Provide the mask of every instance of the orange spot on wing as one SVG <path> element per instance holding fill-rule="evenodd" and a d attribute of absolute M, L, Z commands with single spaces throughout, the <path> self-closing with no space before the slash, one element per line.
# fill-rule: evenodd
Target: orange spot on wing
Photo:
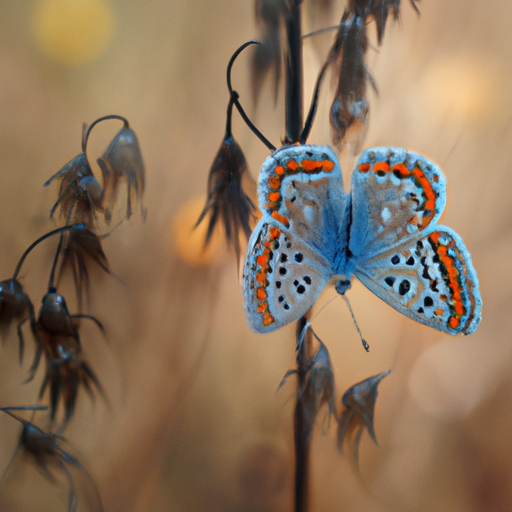
<path fill-rule="evenodd" d="M 269 228 L 270 240 L 273 240 L 278 239 L 281 233 L 276 227 L 273 226 Z"/>
<path fill-rule="evenodd" d="M 271 201 L 276 202 L 281 198 L 280 193 L 276 192 L 272 192 L 268 194 L 268 199 Z"/>
<path fill-rule="evenodd" d="M 323 171 L 328 172 L 332 171 L 333 170 L 335 166 L 334 162 L 333 162 L 329 160 L 323 160 L 322 163 L 322 167 Z"/>
<path fill-rule="evenodd" d="M 266 303 L 262 303 L 258 306 L 257 310 L 259 314 L 263 313 L 266 309 Z"/>
<path fill-rule="evenodd" d="M 286 164 L 287 167 L 292 171 L 296 171 L 299 166 L 297 162 L 295 160 L 291 159 Z"/>
<path fill-rule="evenodd" d="M 449 320 L 449 324 L 451 328 L 455 328 L 454 329 L 460 325 L 460 320 L 457 318 L 452 316 Z"/>
<path fill-rule="evenodd" d="M 440 308 L 439 308 L 435 310 L 434 314 L 437 316 L 442 316 L 443 312 L 444 311 Z"/>
<path fill-rule="evenodd" d="M 275 320 L 269 312 L 268 311 L 263 314 L 263 319 L 262 324 L 263 326 L 267 326 L 275 322 Z"/>
<path fill-rule="evenodd" d="M 404 164 L 397 164 L 393 166 L 392 170 L 395 175 L 396 175 L 400 178 L 404 178 L 410 175 L 410 172 Z"/>
<path fill-rule="evenodd" d="M 266 281 L 266 273 L 263 269 L 262 271 L 256 274 L 256 279 L 260 284 L 265 285 Z"/>
<path fill-rule="evenodd" d="M 281 181 L 279 177 L 277 176 L 269 176 L 267 182 L 269 186 L 269 188 L 274 189 L 279 189 L 281 184 Z"/>
<path fill-rule="evenodd" d="M 267 297 L 267 295 L 264 289 L 262 288 L 258 288 L 256 292 L 257 299 L 262 300 L 266 299 Z"/>
<path fill-rule="evenodd" d="M 267 259 L 267 255 L 265 254 L 263 254 L 256 257 L 256 263 L 261 267 L 263 267 L 266 263 Z"/>
<path fill-rule="evenodd" d="M 386 162 L 376 162 L 373 167 L 373 171 L 376 173 L 381 172 L 388 172 L 389 170 L 389 164 Z"/>
<path fill-rule="evenodd" d="M 363 163 L 358 166 L 358 170 L 361 172 L 365 173 L 369 171 L 371 167 L 369 163 Z"/>
<path fill-rule="evenodd" d="M 305 159 L 303 159 L 301 163 L 302 166 L 305 172 L 311 172 L 321 167 L 321 162 L 313 160 Z"/>
<path fill-rule="evenodd" d="M 289 227 L 290 223 L 288 219 L 276 211 L 274 211 L 273 213 L 272 211 L 271 217 L 283 224 L 287 227 Z"/>
<path fill-rule="evenodd" d="M 285 172 L 284 167 L 282 165 L 278 165 L 275 169 L 275 173 L 278 175 L 283 175 Z"/>
<path fill-rule="evenodd" d="M 436 244 L 440 243 L 439 242 L 440 234 L 439 232 L 434 232 L 429 236 L 432 241 Z"/>

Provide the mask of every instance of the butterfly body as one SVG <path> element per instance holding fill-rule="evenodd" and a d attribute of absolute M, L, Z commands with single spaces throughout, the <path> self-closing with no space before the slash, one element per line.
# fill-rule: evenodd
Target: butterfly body
<path fill-rule="evenodd" d="M 343 294 L 349 289 L 353 274 L 374 293 L 394 308 L 415 320 L 451 334 L 473 332 L 480 320 L 481 301 L 478 288 L 478 280 L 468 252 L 461 238 L 451 229 L 437 225 L 446 204 L 446 188 L 444 176 L 437 166 L 421 155 L 398 148 L 371 148 L 362 154 L 353 173 L 350 194 L 345 193 L 339 161 L 329 146 L 298 145 L 283 147 L 267 158 L 261 169 L 258 188 L 260 208 L 263 214 L 249 241 L 244 274 L 244 304 L 249 325 L 256 332 L 270 332 L 299 318 L 311 308 L 326 285 L 333 282 L 339 294 Z"/>

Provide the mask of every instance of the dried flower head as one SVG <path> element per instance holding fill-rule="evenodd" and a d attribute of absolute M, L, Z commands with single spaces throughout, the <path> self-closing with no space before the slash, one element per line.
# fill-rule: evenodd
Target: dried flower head
<path fill-rule="evenodd" d="M 47 387 L 50 391 L 50 410 L 52 423 L 56 420 L 59 403 L 63 403 L 64 417 L 60 428 L 64 430 L 74 413 L 79 390 L 82 386 L 93 400 L 95 396 L 94 388 L 105 401 L 106 397 L 103 387 L 88 363 L 84 359 L 80 346 L 73 338 L 62 338 L 52 337 L 51 354 L 46 352 L 46 373 L 38 396 L 42 398 Z"/>
<path fill-rule="evenodd" d="M 388 370 L 377 375 L 364 380 L 349 388 L 342 397 L 342 402 L 344 409 L 341 415 L 338 428 L 338 446 L 341 451 L 345 443 L 351 446 L 352 455 L 356 465 L 358 460 L 360 439 L 364 428 L 366 428 L 372 440 L 378 446 L 374 428 L 374 410 L 378 392 L 377 388 L 382 379 L 389 374 L 391 370 Z"/>
<path fill-rule="evenodd" d="M 21 283 L 15 278 L 0 281 L 0 334 L 4 341 L 11 326 L 14 321 L 18 321 L 19 355 L 20 363 L 22 362 L 24 351 L 24 339 L 21 327 L 26 320 L 29 320 L 33 332 L 35 332 L 35 317 L 33 304 L 24 289 Z"/>
<path fill-rule="evenodd" d="M 139 203 L 143 220 L 146 216 L 146 209 L 143 205 L 142 198 L 145 188 L 145 171 L 140 148 L 135 132 L 130 128 L 126 120 L 125 125 L 118 132 L 101 158 L 97 160 L 102 173 L 104 194 L 102 203 L 105 210 L 105 220 L 108 225 L 111 221 L 113 210 L 118 199 L 121 184 L 126 184 L 126 219 L 130 218 L 135 208 Z"/>
<path fill-rule="evenodd" d="M 261 40 L 264 44 L 256 46 L 251 63 L 251 75 L 252 93 L 255 104 L 258 100 L 262 84 L 269 73 L 273 72 L 274 92 L 275 101 L 277 101 L 277 97 L 281 75 L 283 59 L 282 46 L 282 26 L 287 9 L 285 0 L 256 0 L 255 5 L 255 17 L 261 33 Z"/>
<path fill-rule="evenodd" d="M 231 131 L 231 118 L 233 105 L 236 100 L 232 95 L 228 107 L 227 120 L 225 136 L 210 169 L 207 190 L 207 200 L 204 208 L 195 226 L 200 224 L 207 214 L 211 214 L 205 241 L 205 246 L 209 243 L 218 221 L 223 224 L 227 241 L 233 246 L 238 260 L 240 255 L 240 246 L 239 235 L 241 230 L 248 239 L 251 233 L 251 221 L 255 207 L 252 201 L 242 188 L 244 178 L 250 182 L 253 187 L 255 186 L 249 174 L 246 160 L 241 148 L 234 138 Z"/>
<path fill-rule="evenodd" d="M 94 387 L 106 401 L 106 397 L 100 382 L 83 356 L 78 330 L 78 323 L 80 318 L 87 318 L 92 320 L 103 330 L 101 323 L 93 317 L 86 315 L 70 315 L 64 297 L 52 290 L 44 296 L 37 320 L 36 327 L 41 344 L 42 350 L 37 353 L 31 368 L 31 378 L 37 369 L 42 351 L 46 360 L 46 374 L 38 396 L 42 397 L 48 386 L 50 390 L 50 412 L 52 423 L 56 419 L 59 403 L 63 402 L 64 416 L 61 429 L 65 427 L 73 415 L 80 386 L 84 387 L 91 397 L 94 397 Z"/>
<path fill-rule="evenodd" d="M 56 229 L 47 233 L 39 238 L 26 249 L 18 262 L 12 278 L 6 280 L 0 281 L 0 334 L 4 340 L 13 321 L 20 321 L 17 326 L 19 342 L 20 363 L 22 362 L 24 350 L 24 338 L 22 328 L 24 322 L 29 321 L 36 343 L 39 344 L 37 333 L 35 326 L 35 316 L 33 304 L 21 283 L 17 279 L 25 260 L 32 250 L 43 241 L 57 234 L 61 234 L 66 231 L 79 231 L 85 228 L 82 224 L 78 224 Z"/>
<path fill-rule="evenodd" d="M 311 332 L 319 344 L 319 348 L 313 357 L 305 363 L 306 369 L 306 375 L 304 387 L 299 390 L 299 399 L 303 402 L 306 415 L 306 422 L 312 430 L 321 407 L 326 403 L 328 407 L 328 419 L 331 415 L 336 417 L 336 411 L 334 399 L 335 386 L 334 379 L 334 374 L 328 350 L 324 343 L 320 340 L 310 326 Z"/>
<path fill-rule="evenodd" d="M 336 90 L 330 113 L 330 119 L 333 138 L 333 143 L 340 149 L 348 132 L 352 127 L 355 131 L 361 132 L 360 143 L 364 136 L 368 111 L 368 103 L 366 97 L 366 88 L 368 73 L 364 60 L 365 53 L 367 49 L 367 42 L 365 21 L 362 16 L 349 14 L 346 10 L 344 15 L 329 58 L 334 67 L 333 75 L 337 77 Z"/>
<path fill-rule="evenodd" d="M 350 132 L 353 153 L 359 153 L 366 131 L 369 108 L 366 91 L 368 81 L 376 89 L 376 84 L 368 70 L 365 64 L 364 59 L 368 46 L 366 27 L 369 21 L 375 20 L 377 32 L 377 41 L 381 45 L 389 13 L 397 21 L 400 13 L 400 0 L 350 0 L 343 14 L 336 37 L 328 58 L 328 63 L 333 66 L 333 74 L 336 78 L 336 90 L 330 113 L 330 120 L 334 144 L 340 149 L 345 146 Z M 416 0 L 410 0 L 413 7 L 417 12 Z"/>
<path fill-rule="evenodd" d="M 80 310 L 84 294 L 87 298 L 90 286 L 88 266 L 92 263 L 97 265 L 106 272 L 110 274 L 107 259 L 101 245 L 100 238 L 94 233 L 86 228 L 82 230 L 74 230 L 67 233 L 61 250 L 62 254 L 62 263 L 60 271 L 61 275 L 67 268 L 71 268 L 74 280 L 78 303 Z"/>
<path fill-rule="evenodd" d="M 77 499 L 74 481 L 68 468 L 74 467 L 79 469 L 87 480 L 87 487 L 89 498 L 94 497 L 95 511 L 102 512 L 103 508 L 99 494 L 95 484 L 90 475 L 75 457 L 61 447 L 61 443 L 68 442 L 64 437 L 58 434 L 44 431 L 32 423 L 14 414 L 12 410 L 31 410 L 46 409 L 46 407 L 36 406 L 32 407 L 6 407 L 0 409 L 20 422 L 23 426 L 18 447 L 11 462 L 15 459 L 19 450 L 32 459 L 38 469 L 50 482 L 55 483 L 56 480 L 51 470 L 57 469 L 63 472 L 69 484 L 68 512 L 77 512 Z"/>
<path fill-rule="evenodd" d="M 335 389 L 334 374 L 328 350 L 326 346 L 315 333 L 309 323 L 299 326 L 297 356 L 297 368 L 288 371 L 281 382 L 279 389 L 290 375 L 296 374 L 302 382 L 299 386 L 297 401 L 301 406 L 303 413 L 304 431 L 308 438 L 302 441 L 308 442 L 319 412 L 323 405 L 328 404 L 328 420 L 332 416 L 336 417 L 335 399 L 334 395 Z M 317 349 L 313 356 L 307 361 L 302 361 L 306 354 L 305 339 L 312 334 L 317 341 Z M 304 373 L 299 376 L 299 372 Z"/>
<path fill-rule="evenodd" d="M 400 14 L 401 0 L 349 0 L 347 10 L 354 14 L 359 13 L 367 21 L 374 19 L 376 23 L 377 35 L 378 43 L 381 45 L 388 16 L 391 14 L 396 22 L 398 21 Z M 417 13 L 420 13 L 416 4 L 419 0 L 410 0 L 410 3 Z"/>
<path fill-rule="evenodd" d="M 110 115 L 95 120 L 88 128 L 83 130 L 82 141 L 82 152 L 74 158 L 43 185 L 47 186 L 56 179 L 60 179 L 59 197 L 51 210 L 51 218 L 58 207 L 67 224 L 79 222 L 85 224 L 89 229 L 94 230 L 94 225 L 97 218 L 97 212 L 104 212 L 105 221 L 109 224 L 112 218 L 112 213 L 116 204 L 122 182 L 126 183 L 126 219 L 131 216 L 135 207 L 140 203 L 143 220 L 147 212 L 142 203 L 142 198 L 145 187 L 145 170 L 137 137 L 125 118 L 115 115 Z M 88 138 L 92 129 L 99 123 L 111 119 L 118 119 L 123 121 L 124 125 L 116 135 L 103 155 L 98 160 L 103 179 L 103 190 L 92 171 L 86 155 Z"/>
<path fill-rule="evenodd" d="M 66 219 L 67 224 L 81 223 L 85 225 L 90 229 L 94 229 L 96 217 L 96 211 L 103 211 L 102 204 L 102 198 L 103 192 L 90 167 L 85 151 L 75 157 L 44 184 L 45 187 L 55 180 L 60 178 L 59 196 L 50 213 L 51 218 L 59 206 L 61 216 Z"/>

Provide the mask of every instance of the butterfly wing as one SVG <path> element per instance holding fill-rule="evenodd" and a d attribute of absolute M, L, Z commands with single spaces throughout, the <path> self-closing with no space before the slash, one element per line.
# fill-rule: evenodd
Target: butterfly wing
<path fill-rule="evenodd" d="M 329 281 L 332 274 L 331 266 L 326 259 L 277 222 L 273 220 L 262 219 L 256 227 L 249 242 L 249 250 L 246 257 L 243 283 L 245 312 L 249 326 L 256 332 L 263 333 L 270 332 L 284 326 L 305 314 L 315 303 L 320 293 Z"/>
<path fill-rule="evenodd" d="M 383 251 L 396 246 L 405 240 L 417 237 L 430 226 L 434 226 L 442 215 L 446 202 L 446 188 L 444 176 L 438 166 L 423 156 L 400 148 L 381 147 L 369 149 L 363 152 L 357 163 L 352 177 L 351 186 L 353 213 L 349 247 L 355 258 L 369 258 Z"/>
<path fill-rule="evenodd" d="M 254 331 L 263 333 L 272 331 L 300 318 L 313 306 L 322 290 L 334 274 L 338 259 L 345 254 L 347 232 L 346 223 L 348 199 L 343 189 L 341 171 L 338 160 L 330 148 L 326 146 L 299 145 L 284 147 L 266 159 L 261 169 L 258 188 L 260 209 L 264 214 L 250 238 L 244 269 L 244 303 L 248 323 Z"/>
<path fill-rule="evenodd" d="M 475 330 L 481 318 L 481 303 L 476 272 L 473 267 L 470 255 L 462 239 L 451 229 L 436 225 L 444 210 L 446 202 L 446 186 L 444 176 L 438 166 L 421 155 L 398 148 L 369 148 L 360 157 L 352 178 L 351 189 L 353 209 L 353 223 L 351 227 L 349 247 L 354 256 L 355 274 L 371 291 L 400 312 L 417 321 L 451 334 L 469 334 Z"/>
<path fill-rule="evenodd" d="M 475 330 L 481 320 L 481 301 L 477 276 L 471 261 L 471 257 L 462 239 L 452 230 L 442 225 L 429 230 L 428 234 L 415 238 L 366 260 L 358 262 L 355 273 L 359 280 L 375 294 L 400 312 L 412 319 L 450 334 L 470 334 Z"/>

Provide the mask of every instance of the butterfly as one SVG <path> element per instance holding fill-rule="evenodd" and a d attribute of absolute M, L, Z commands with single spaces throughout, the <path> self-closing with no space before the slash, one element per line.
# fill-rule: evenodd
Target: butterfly
<path fill-rule="evenodd" d="M 461 237 L 450 228 L 437 224 L 444 210 L 446 202 L 446 183 L 440 168 L 422 155 L 399 148 L 381 147 L 366 149 L 359 158 L 352 176 L 350 194 L 344 191 L 340 163 L 329 146 L 295 145 L 281 148 L 268 157 L 262 165 L 258 186 L 259 206 L 263 214 L 249 240 L 243 275 L 244 304 L 248 325 L 257 333 L 271 332 L 300 318 L 315 304 L 321 291 L 330 283 L 334 284 L 337 292 L 342 295 L 350 289 L 353 275 L 382 300 L 411 319 L 450 334 L 471 334 L 481 320 L 481 300 L 477 276 L 468 251 Z"/>

